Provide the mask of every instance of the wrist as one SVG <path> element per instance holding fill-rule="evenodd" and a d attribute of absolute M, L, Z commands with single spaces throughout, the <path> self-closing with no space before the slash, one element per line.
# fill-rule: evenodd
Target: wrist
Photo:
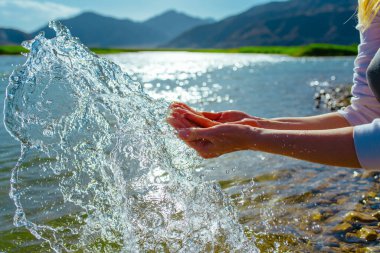
<path fill-rule="evenodd" d="M 249 135 L 248 133 L 249 141 L 249 147 L 246 149 L 254 151 L 259 151 L 261 146 L 261 140 L 265 129 L 264 129 L 257 127 L 249 127 Z"/>

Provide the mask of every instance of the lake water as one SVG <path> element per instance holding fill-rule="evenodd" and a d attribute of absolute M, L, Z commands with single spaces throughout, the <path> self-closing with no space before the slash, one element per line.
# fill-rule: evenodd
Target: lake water
<path fill-rule="evenodd" d="M 370 178 L 363 178 L 361 171 L 317 165 L 278 156 L 249 152 L 239 152 L 204 162 L 204 168 L 197 172 L 205 181 L 217 181 L 233 202 L 238 212 L 239 222 L 243 225 L 247 235 L 253 237 L 256 245 L 264 252 L 337 250 L 339 244 L 360 248 L 364 243 L 341 240 L 331 232 L 332 228 L 342 220 L 345 213 L 354 209 L 364 194 L 372 189 L 377 184 Z M 171 101 L 177 100 L 185 102 L 199 109 L 216 111 L 232 109 L 242 110 L 252 115 L 263 117 L 301 116 L 320 114 L 326 111 L 314 109 L 314 89 L 311 84 L 328 85 L 349 84 L 352 79 L 353 57 L 319 58 L 293 58 L 284 56 L 244 54 L 219 54 L 172 52 L 143 52 L 111 55 L 103 56 L 119 64 L 134 80 L 143 84 L 145 90 L 152 98 L 161 98 Z M 44 252 L 51 251 L 48 243 L 35 239 L 27 229 L 14 227 L 13 222 L 15 207 L 9 196 L 11 171 L 20 156 L 20 145 L 6 131 L 1 117 L 0 135 L 0 252 Z M 19 56 L 0 56 L 0 96 L 2 105 L 8 76 L 14 67 L 24 62 L 26 58 Z M 327 216 L 323 220 L 315 218 L 318 214 Z M 61 210 L 62 217 L 70 210 Z M 39 187 L 37 178 L 35 188 Z"/>

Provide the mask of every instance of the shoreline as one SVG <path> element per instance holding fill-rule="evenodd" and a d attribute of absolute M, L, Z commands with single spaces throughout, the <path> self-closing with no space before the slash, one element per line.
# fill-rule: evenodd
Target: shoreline
<path fill-rule="evenodd" d="M 272 54 L 285 55 L 293 57 L 315 57 L 322 56 L 320 57 L 331 56 L 353 56 L 357 55 L 357 45 L 345 45 L 323 44 L 309 44 L 311 45 L 299 46 L 256 46 L 222 49 L 200 49 L 156 48 L 105 48 L 90 48 L 93 53 L 100 54 L 115 54 L 120 53 L 143 52 L 189 52 L 212 53 L 231 53 L 254 54 Z M 13 45 L 4 45 L 0 47 L 0 55 L 18 55 L 29 51 L 21 46 Z"/>

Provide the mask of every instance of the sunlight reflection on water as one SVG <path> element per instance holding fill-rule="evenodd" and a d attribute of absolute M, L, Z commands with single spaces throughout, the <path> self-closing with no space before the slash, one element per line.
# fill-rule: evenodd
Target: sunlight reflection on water
<path fill-rule="evenodd" d="M 144 52 L 105 56 L 122 66 L 123 70 L 133 74 L 132 78 L 142 83 L 148 94 L 155 98 L 163 98 L 169 101 L 178 100 L 188 102 L 199 109 L 216 110 L 236 109 L 243 110 L 253 115 L 267 117 L 312 115 L 324 112 L 313 109 L 313 84 L 330 85 L 351 83 L 353 58 L 293 58 L 281 56 L 260 55 L 212 54 L 175 52 Z M 360 174 L 348 170 L 315 165 L 272 155 L 248 152 L 241 152 L 228 155 L 215 160 L 205 162 L 206 170 L 196 169 L 203 179 L 220 181 L 223 188 L 232 198 L 238 209 L 240 222 L 256 232 L 260 230 L 263 243 L 271 241 L 266 236 L 277 235 L 275 244 L 283 243 L 277 233 L 281 233 L 288 238 L 302 238 L 297 243 L 301 244 L 304 238 L 311 238 L 315 244 L 325 245 L 324 239 L 329 238 L 328 231 L 336 223 L 346 210 L 351 210 L 361 196 L 372 186 L 369 180 L 360 178 Z M 329 214 L 333 219 L 327 226 L 309 219 L 318 205 L 320 212 Z M 3 168 L 10 168 L 18 156 L 18 146 L 12 146 L 11 164 L 7 153 L 0 153 Z M 4 228 L 11 228 L 9 217 L 13 216 L 13 207 L 7 202 L 6 208 L 1 219 L 6 220 Z M 159 188 L 156 193 L 146 195 L 147 199 L 157 202 L 163 199 Z M 149 223 L 154 228 L 162 219 L 155 213 L 151 213 L 157 223 Z M 344 204 L 336 205 L 337 197 L 348 198 Z M 157 178 L 162 172 L 158 170 L 152 170 L 152 176 Z M 9 199 L 5 189 L 2 199 Z M 2 150 L 6 150 L 7 145 L 0 143 Z M 5 172 L 1 172 L 4 179 L 9 177 Z M 3 137 L 9 139 L 8 135 L 2 130 Z M 330 204 L 323 204 L 324 199 L 328 199 Z M 321 226 L 327 232 L 320 232 Z"/>

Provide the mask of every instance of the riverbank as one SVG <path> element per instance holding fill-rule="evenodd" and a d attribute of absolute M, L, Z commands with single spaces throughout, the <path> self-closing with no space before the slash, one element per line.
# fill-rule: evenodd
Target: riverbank
<path fill-rule="evenodd" d="M 158 51 L 175 51 L 196 52 L 219 53 L 242 53 L 265 54 L 275 54 L 286 55 L 295 57 L 314 56 L 353 56 L 357 54 L 357 45 L 349 45 L 347 46 L 343 45 L 321 44 L 311 44 L 304 46 L 257 46 L 236 48 L 224 49 L 176 49 L 168 48 L 146 49 L 129 49 L 107 48 L 91 48 L 92 51 L 98 54 L 110 54 L 131 52 Z M 0 46 L 0 55 L 15 55 L 28 51 L 20 46 L 8 45 L 10 46 Z"/>

